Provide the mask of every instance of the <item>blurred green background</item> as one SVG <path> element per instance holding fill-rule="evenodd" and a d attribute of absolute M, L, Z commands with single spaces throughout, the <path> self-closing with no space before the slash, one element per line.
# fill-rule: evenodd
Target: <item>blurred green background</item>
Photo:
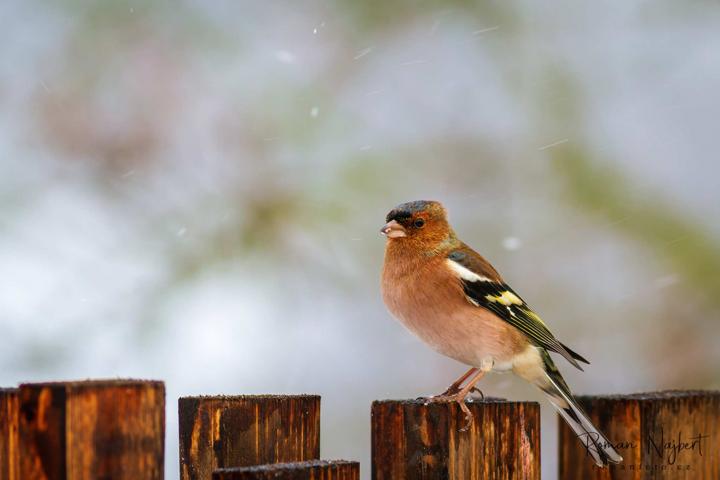
<path fill-rule="evenodd" d="M 593 362 L 584 373 L 562 366 L 577 393 L 609 393 L 671 388 L 720 388 L 720 177 L 718 119 L 720 112 L 720 6 L 715 2 L 630 1 L 602 3 L 502 1 L 296 2 L 3 1 L 0 10 L 0 236 L 1 385 L 37 380 L 94 377 L 152 377 L 168 381 L 167 478 L 177 477 L 176 397 L 189 394 L 310 392 L 323 394 L 323 456 L 362 460 L 364 478 L 369 478 L 369 406 L 372 399 L 413 397 L 441 392 L 464 368 L 430 351 L 385 313 L 378 288 L 384 241 L 377 233 L 387 211 L 400 202 L 422 198 L 444 201 L 459 235 L 493 261 L 506 278 L 545 318 L 559 338 Z M 487 395 L 540 400 L 534 389 L 509 376 L 495 376 L 482 384 Z M 543 472 L 555 478 L 555 416 L 543 407 Z"/>

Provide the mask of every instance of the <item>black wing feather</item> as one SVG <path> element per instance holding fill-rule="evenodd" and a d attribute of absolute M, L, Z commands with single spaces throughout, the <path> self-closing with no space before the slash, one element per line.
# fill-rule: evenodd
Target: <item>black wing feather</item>
<path fill-rule="evenodd" d="M 472 280 L 461 279 L 465 294 L 471 302 L 480 307 L 488 309 L 525 334 L 535 345 L 560 354 L 578 369 L 583 370 L 577 361 L 589 363 L 587 360 L 558 341 L 545 325 L 537 314 L 505 283 L 501 281 L 494 281 L 487 278 L 483 280 Z M 466 260 L 467 254 L 459 255 L 452 253 L 447 258 L 472 271 L 472 262 Z M 483 277 L 482 272 L 474 272 Z M 499 301 L 500 298 L 507 301 Z"/>

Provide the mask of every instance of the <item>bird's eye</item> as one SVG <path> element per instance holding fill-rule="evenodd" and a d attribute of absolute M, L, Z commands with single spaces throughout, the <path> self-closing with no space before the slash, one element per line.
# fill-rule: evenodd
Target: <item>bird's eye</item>
<path fill-rule="evenodd" d="M 425 222 L 422 218 L 419 218 L 414 221 L 414 226 L 418 228 L 422 228 L 424 226 Z"/>

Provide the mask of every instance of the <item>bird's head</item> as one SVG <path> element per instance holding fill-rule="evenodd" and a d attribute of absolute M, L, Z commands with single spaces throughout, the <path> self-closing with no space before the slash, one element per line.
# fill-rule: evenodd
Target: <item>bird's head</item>
<path fill-rule="evenodd" d="M 400 204 L 386 215 L 386 223 L 380 232 L 393 242 L 400 242 L 432 248 L 438 243 L 444 241 L 453 234 L 448 223 L 446 210 L 439 202 L 422 200 Z"/>

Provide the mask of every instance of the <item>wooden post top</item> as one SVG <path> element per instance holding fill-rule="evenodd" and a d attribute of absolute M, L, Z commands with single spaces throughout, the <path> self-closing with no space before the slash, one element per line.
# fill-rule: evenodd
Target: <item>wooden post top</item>
<path fill-rule="evenodd" d="M 720 479 L 720 391 L 690 390 L 669 390 L 665 391 L 606 395 L 582 395 L 576 397 L 594 423 L 605 435 L 624 459 L 622 463 L 604 468 L 597 468 L 588 456 L 583 444 L 563 421 L 559 419 L 559 479 L 566 480 L 581 478 L 590 480 L 703 479 L 707 478 Z"/>
<path fill-rule="evenodd" d="M 90 388 L 94 389 L 107 388 L 138 387 L 164 387 L 164 382 L 159 380 L 131 379 L 93 379 L 91 380 L 57 381 L 37 382 L 33 382 L 23 383 L 19 385 L 19 389 L 35 389 L 39 388 L 64 389 L 83 389 Z"/>
<path fill-rule="evenodd" d="M 344 480 L 359 480 L 359 462 L 340 460 L 312 460 L 310 461 L 260 465 L 256 466 L 216 469 L 213 473 L 212 480 Z"/>
<path fill-rule="evenodd" d="M 319 395 L 216 395 L 183 397 L 178 400 L 179 418 L 180 480 L 209 480 L 214 470 L 227 467 L 240 467 L 263 464 L 304 461 L 318 459 L 320 454 L 320 407 L 321 399 Z"/>
<path fill-rule="evenodd" d="M 224 468 L 215 469 L 215 472 L 221 473 L 234 471 L 253 472 L 259 472 L 285 470 L 291 471 L 296 470 L 304 470 L 313 467 L 325 467 L 351 465 L 355 465 L 359 464 L 358 462 L 340 459 L 336 460 L 313 460 L 298 462 L 292 462 L 269 464 L 258 465 L 242 467 Z"/>
<path fill-rule="evenodd" d="M 303 399 L 320 400 L 320 395 L 312 394 L 253 394 L 231 395 L 220 394 L 222 395 L 208 395 L 184 396 L 179 398 L 179 402 L 190 402 L 194 401 L 207 402 L 236 402 L 240 401 L 255 402 L 294 400 Z"/>
<path fill-rule="evenodd" d="M 688 399 L 695 398 L 703 398 L 720 396 L 720 390 L 662 390 L 664 391 L 640 392 L 625 394 L 609 394 L 587 395 L 575 395 L 575 399 L 590 401 L 633 401 L 637 402 L 658 401 L 667 401 Z"/>
<path fill-rule="evenodd" d="M 474 399 L 465 403 L 475 419 L 466 431 L 466 417 L 456 403 L 430 403 L 423 398 L 403 400 L 379 400 L 372 403 L 372 479 L 377 480 L 429 480 L 439 478 L 451 480 L 540 480 L 540 408 L 538 402 L 513 402 L 498 398 Z"/>
<path fill-rule="evenodd" d="M 98 478 L 159 480 L 163 478 L 164 458 L 165 391 L 164 382 L 149 380 L 110 379 L 101 380 L 31 383 L 21 384 L 19 389 L 20 471 L 20 478 L 47 480 L 70 478 Z"/>
<path fill-rule="evenodd" d="M 378 405 L 385 404 L 411 405 L 416 406 L 420 405 L 427 406 L 439 406 L 441 407 L 449 405 L 451 403 L 431 403 L 426 398 L 405 399 L 381 399 L 373 401 L 373 405 L 378 404 Z M 496 404 L 501 403 L 524 404 L 538 404 L 538 402 L 526 401 L 512 401 L 499 397 L 486 397 L 482 398 L 468 398 L 465 402 L 469 405 L 476 404 Z"/>

